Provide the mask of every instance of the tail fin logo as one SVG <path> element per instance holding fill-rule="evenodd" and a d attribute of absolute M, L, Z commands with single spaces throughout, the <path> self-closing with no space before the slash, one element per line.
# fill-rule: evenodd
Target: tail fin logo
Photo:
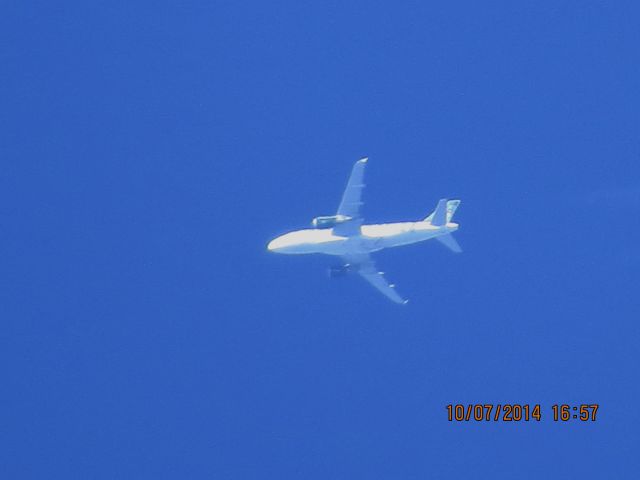
<path fill-rule="evenodd" d="M 460 200 L 449 200 L 447 203 L 447 223 L 449 223 L 452 219 L 460 203 Z"/>

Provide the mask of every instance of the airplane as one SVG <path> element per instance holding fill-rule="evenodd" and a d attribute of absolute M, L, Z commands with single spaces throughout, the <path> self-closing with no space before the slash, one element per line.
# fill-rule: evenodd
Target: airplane
<path fill-rule="evenodd" d="M 357 273 L 389 299 L 398 304 L 405 304 L 409 301 L 400 296 L 395 289 L 395 285 L 387 283 L 382 272 L 378 271 L 370 254 L 383 249 L 416 243 L 434 238 L 452 251 L 458 253 L 462 251 L 451 233 L 458 230 L 458 224 L 451 221 L 461 200 L 441 199 L 432 213 L 421 221 L 365 225 L 361 213 L 364 173 L 368 158 L 362 158 L 355 163 L 336 214 L 331 216 L 319 216 L 312 220 L 313 229 L 298 230 L 279 236 L 268 243 L 267 248 L 270 252 L 286 254 L 306 254 L 321 253 L 340 257 L 343 262 L 340 266 L 330 268 L 329 273 L 331 277 L 341 276 L 350 273 Z"/>

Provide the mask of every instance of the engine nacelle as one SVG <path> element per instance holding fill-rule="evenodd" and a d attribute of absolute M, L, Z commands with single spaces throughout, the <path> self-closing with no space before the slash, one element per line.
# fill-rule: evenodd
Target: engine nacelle
<path fill-rule="evenodd" d="M 335 215 L 333 216 L 320 216 L 313 219 L 311 223 L 314 228 L 332 228 L 337 225 L 348 221 L 352 219 L 352 217 L 344 215 Z"/>

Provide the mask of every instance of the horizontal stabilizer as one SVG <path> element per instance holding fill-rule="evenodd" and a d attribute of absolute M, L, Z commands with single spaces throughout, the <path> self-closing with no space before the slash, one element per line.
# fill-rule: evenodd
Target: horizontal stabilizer
<path fill-rule="evenodd" d="M 450 234 L 439 236 L 434 238 L 452 251 L 456 253 L 461 253 L 462 249 L 461 248 L 454 237 Z"/>

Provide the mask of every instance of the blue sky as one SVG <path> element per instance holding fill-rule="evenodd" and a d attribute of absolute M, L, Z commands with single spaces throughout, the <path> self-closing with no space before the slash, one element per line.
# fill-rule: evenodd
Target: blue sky
<path fill-rule="evenodd" d="M 5 2 L 1 16 L 0 153 L 2 323 L 0 345 L 3 383 L 0 474 L 4 478 L 335 478 L 635 478 L 640 467 L 638 362 L 640 165 L 640 64 L 638 57 L 640 8 L 633 2 L 313 2 L 12 2 Z M 458 239 L 466 252 L 457 256 L 431 242 L 378 253 L 378 264 L 411 302 L 403 309 L 386 300 L 357 278 L 327 279 L 331 258 L 275 256 L 264 251 L 268 240 L 286 231 L 306 227 L 314 216 L 334 213 L 353 161 L 369 155 L 364 215 L 371 222 L 423 219 L 441 197 L 460 198 Z M 447 403 L 541 403 L 544 417 L 540 423 L 451 423 L 446 420 Z M 600 403 L 595 423 L 553 423 L 550 406 L 556 403 Z"/>

